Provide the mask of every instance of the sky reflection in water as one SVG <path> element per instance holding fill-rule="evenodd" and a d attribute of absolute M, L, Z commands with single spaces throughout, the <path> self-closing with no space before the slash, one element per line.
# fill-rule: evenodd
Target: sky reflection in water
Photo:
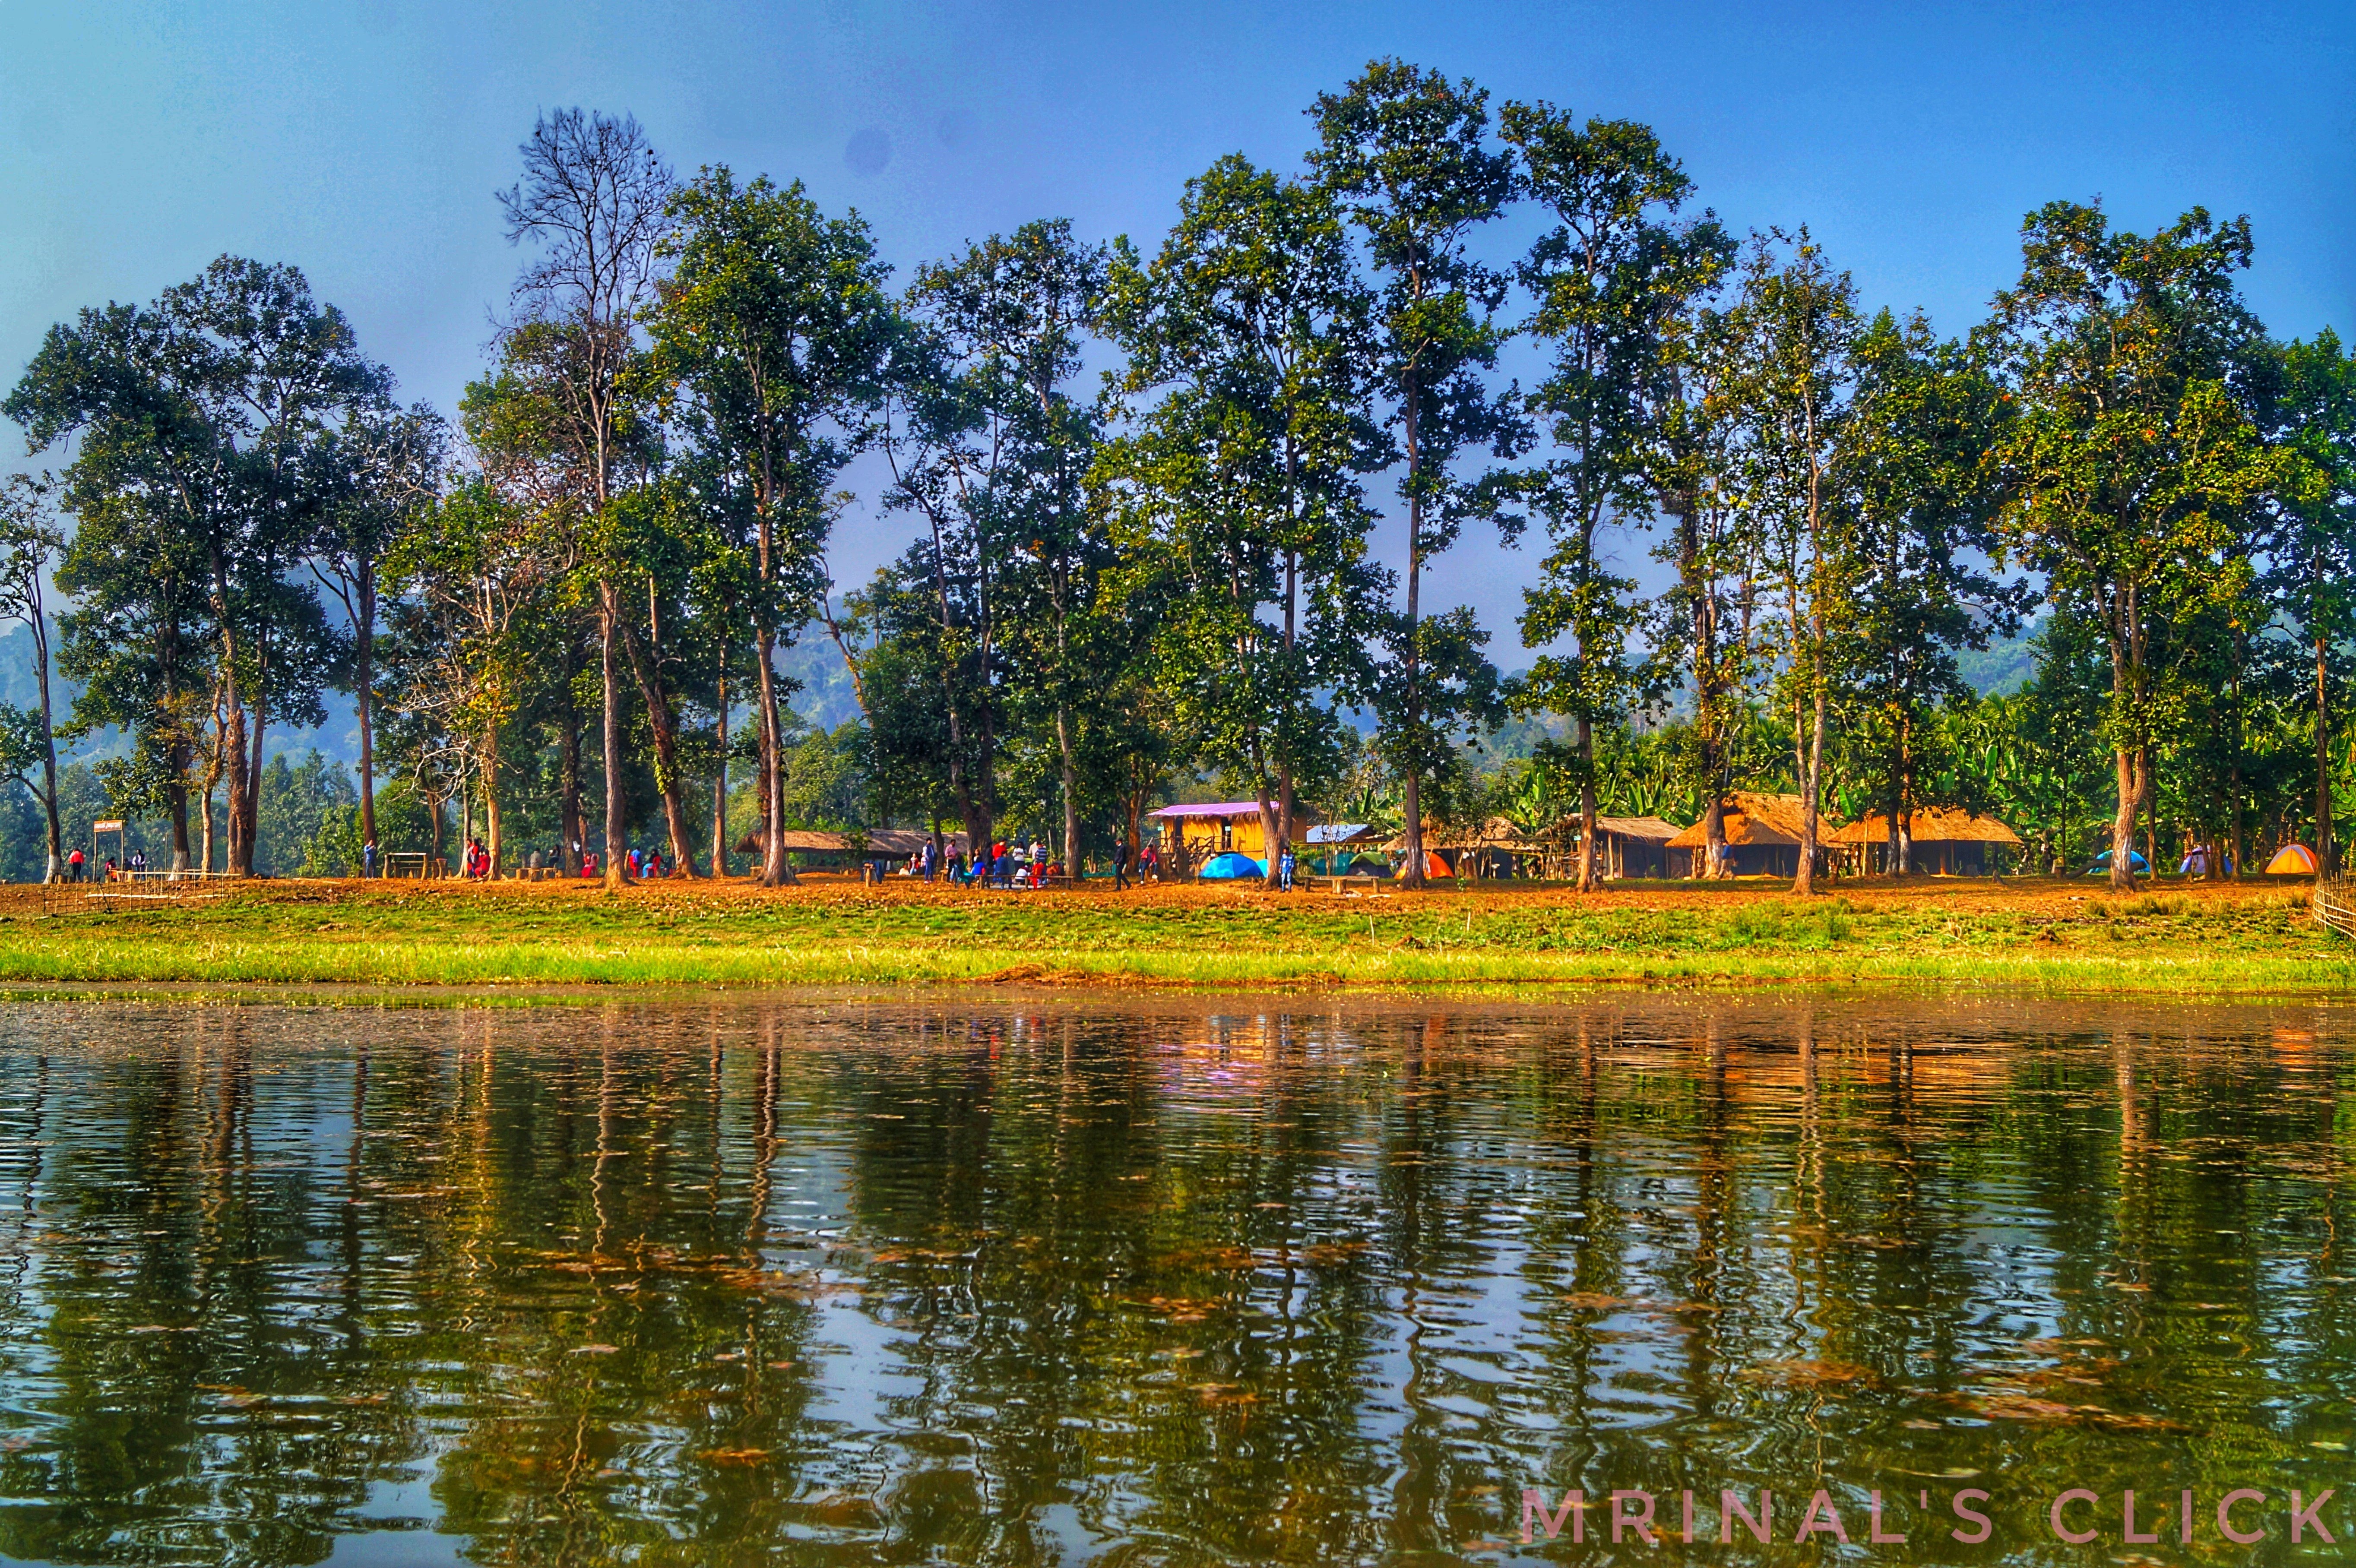
<path fill-rule="evenodd" d="M 1684 1560 L 1684 1548 L 1519 1543 L 1523 1488 L 1652 1490 L 1671 1527 L 1685 1488 L 1713 1534 L 1720 1488 L 1775 1491 L 1780 1544 L 1697 1561 L 1818 1562 L 1788 1539 L 1811 1490 L 1826 1488 L 1859 1538 L 1876 1488 L 1912 1542 L 1871 1549 L 1888 1562 L 2080 1562 L 2044 1526 L 2054 1492 L 2315 1491 L 2350 1475 L 2356 1260 L 2349 1258 L 2351 1017 L 2348 1010 L 1873 998 L 1716 1001 L 1638 996 L 1553 1004 L 782 999 L 452 1009 L 25 1003 L 0 1008 L 0 1555 L 62 1563 L 1255 1563 Z M 1993 1541 L 1954 1544 L 1944 1499 L 1964 1486 L 1992 1492 Z M 2278 1521 L 2267 1543 L 2228 1549 L 2207 1531 L 2203 1561 L 2297 1562 Z"/>

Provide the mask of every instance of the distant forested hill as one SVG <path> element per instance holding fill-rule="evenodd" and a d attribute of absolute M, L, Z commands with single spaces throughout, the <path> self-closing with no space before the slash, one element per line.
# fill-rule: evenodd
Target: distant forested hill
<path fill-rule="evenodd" d="M 1992 643 L 1986 651 L 1965 650 L 1958 656 L 1958 666 L 1965 679 L 1979 696 L 2011 695 L 2028 685 L 2035 677 L 2035 651 L 2031 644 L 2039 626 L 2032 622 L 2012 639 Z"/>

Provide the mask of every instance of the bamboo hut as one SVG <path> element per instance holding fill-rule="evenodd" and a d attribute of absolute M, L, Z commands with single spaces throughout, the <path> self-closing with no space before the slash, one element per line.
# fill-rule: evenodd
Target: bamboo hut
<path fill-rule="evenodd" d="M 1427 823 L 1424 835 L 1425 851 L 1446 868 L 1445 872 L 1431 869 L 1427 875 L 1461 875 L 1478 878 L 1506 878 L 1537 871 L 1551 847 L 1535 839 L 1505 817 L 1494 815 L 1473 826 Z M 1403 834 L 1385 847 L 1395 852 L 1405 851 L 1406 841 Z"/>
<path fill-rule="evenodd" d="M 1795 877 L 1797 873 L 1804 804 L 1798 795 L 1735 791 L 1725 795 L 1723 816 L 1729 873 L 1737 876 Z M 1671 837 L 1665 847 L 1670 876 L 1694 877 L 1706 873 L 1706 817 Z M 1819 845 L 1826 844 L 1836 826 L 1835 817 L 1819 816 Z"/>
<path fill-rule="evenodd" d="M 1173 804 L 1148 814 L 1162 836 L 1162 856 L 1170 866 L 1199 866 L 1219 853 L 1235 852 L 1265 861 L 1269 851 L 1257 801 Z M 1313 819 L 1296 803 L 1293 820 L 1296 830 L 1306 827 Z"/>
<path fill-rule="evenodd" d="M 1907 871 L 1918 874 L 1978 876 L 1993 873 L 1997 856 L 2022 844 L 2013 830 L 1997 819 L 1950 807 L 1917 806 L 1901 822 L 1908 830 Z M 1855 869 L 1862 873 L 1890 872 L 1890 820 L 1885 814 L 1870 814 L 1826 836 L 1826 843 L 1837 847 Z"/>
<path fill-rule="evenodd" d="M 855 855 L 852 834 L 815 829 L 786 828 L 779 833 L 785 849 L 806 866 L 844 867 L 859 859 L 905 861 L 933 839 L 928 829 L 871 828 L 857 836 L 862 842 Z M 736 853 L 758 856 L 764 853 L 764 833 L 757 827 L 745 834 L 735 846 Z M 943 834 L 944 855 L 964 852 L 968 837 L 961 831 Z"/>
<path fill-rule="evenodd" d="M 1657 816 L 1598 816 L 1596 857 L 1599 876 L 1608 879 L 1646 878 L 1660 879 L 1671 876 L 1668 847 L 1685 830 Z M 1565 854 L 1558 852 L 1550 858 L 1549 874 L 1567 880 L 1577 875 L 1577 850 Z M 1568 816 L 1555 828 L 1555 838 L 1576 845 L 1583 827 L 1580 817 Z"/>

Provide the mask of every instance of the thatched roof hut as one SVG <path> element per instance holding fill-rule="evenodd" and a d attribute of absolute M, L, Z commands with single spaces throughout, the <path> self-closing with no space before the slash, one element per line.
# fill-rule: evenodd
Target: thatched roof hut
<path fill-rule="evenodd" d="M 870 828 L 863 832 L 863 852 L 868 858 L 902 859 L 919 851 L 933 837 L 927 829 Z M 780 832 L 784 848 L 792 853 L 842 856 L 852 852 L 852 835 L 817 829 L 786 828 Z M 763 831 L 756 827 L 744 836 L 734 847 L 737 853 L 758 855 L 764 852 Z M 961 852 L 967 845 L 963 830 L 942 835 L 948 853 Z"/>
<path fill-rule="evenodd" d="M 1800 795 L 1734 791 L 1724 796 L 1723 826 L 1730 869 L 1735 875 L 1796 876 L 1804 805 Z M 1699 866 L 1708 843 L 1706 816 L 1670 839 L 1665 847 L 1674 859 L 1682 852 L 1688 876 Z M 1827 842 L 1837 820 L 1828 816 L 1819 816 L 1819 842 Z"/>
<path fill-rule="evenodd" d="M 1990 848 L 2018 848 L 2022 840 L 2002 821 L 1957 808 L 1939 806 L 1916 806 L 1901 821 L 1908 832 L 1910 870 L 1922 874 L 1983 875 L 1991 870 Z M 1859 869 L 1886 871 L 1890 823 L 1886 814 L 1870 814 L 1827 835 L 1826 841 L 1855 855 Z"/>
<path fill-rule="evenodd" d="M 1451 825 L 1441 827 L 1436 834 L 1428 828 L 1424 840 L 1428 848 L 1447 849 L 1497 849 L 1514 853 L 1539 853 L 1546 848 L 1504 816 L 1491 816 L 1477 825 Z"/>
<path fill-rule="evenodd" d="M 841 834 L 819 830 L 787 828 L 779 833 L 784 848 L 790 852 L 843 854 L 849 851 L 848 840 Z M 765 852 L 765 833 L 756 827 L 744 836 L 734 847 L 735 853 L 760 854 Z"/>
<path fill-rule="evenodd" d="M 1606 878 L 1664 878 L 1671 874 L 1667 847 L 1685 830 L 1657 816 L 1617 816 L 1599 815 L 1597 821 L 1599 874 Z M 1553 837 L 1575 846 L 1583 827 L 1580 817 L 1566 816 L 1553 830 Z M 1556 856 L 1559 865 L 1552 869 L 1553 873 L 1568 877 L 1575 874 L 1576 850 Z"/>

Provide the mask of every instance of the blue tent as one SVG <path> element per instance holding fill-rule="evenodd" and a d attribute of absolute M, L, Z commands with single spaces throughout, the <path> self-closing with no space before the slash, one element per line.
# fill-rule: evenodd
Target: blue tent
<path fill-rule="evenodd" d="M 1229 851 L 1216 855 L 1205 863 L 1199 875 L 1205 880 L 1235 880 L 1247 878 L 1260 879 L 1267 875 L 1265 863 L 1237 852 Z"/>
<path fill-rule="evenodd" d="M 2108 875 L 2111 863 L 2111 851 L 2106 849 L 2094 858 L 2085 875 Z M 2142 853 L 2130 850 L 2131 871 L 2135 874 L 2145 874 L 2148 869 L 2147 862 Z"/>

